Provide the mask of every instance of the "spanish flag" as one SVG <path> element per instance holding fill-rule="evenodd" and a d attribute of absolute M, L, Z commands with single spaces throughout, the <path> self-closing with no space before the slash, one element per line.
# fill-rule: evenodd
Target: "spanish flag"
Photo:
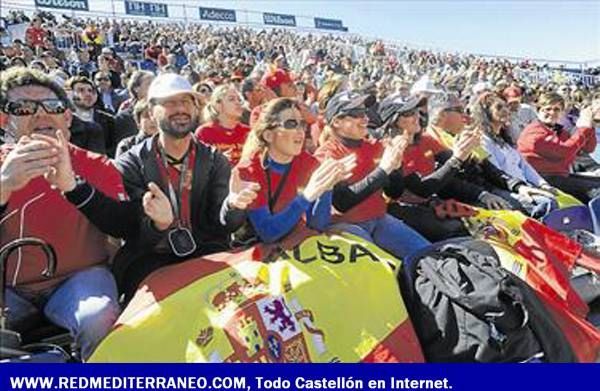
<path fill-rule="evenodd" d="M 281 251 L 274 256 L 257 259 L 255 249 L 234 253 L 222 253 L 168 267 L 157 271 L 147 278 L 119 319 L 114 329 L 100 345 L 92 357 L 90 362 L 423 362 L 423 356 L 399 290 L 394 271 L 400 265 L 399 261 L 375 246 L 352 236 L 322 235 L 310 237 L 288 251 Z"/>
<path fill-rule="evenodd" d="M 570 284 L 570 273 L 575 264 L 580 263 L 583 258 L 590 265 L 590 256 L 584 253 L 581 245 L 564 235 L 549 228 L 537 221 L 515 211 L 492 211 L 478 208 L 476 214 L 464 219 L 473 237 L 485 240 L 493 246 L 500 258 L 502 266 L 525 281 L 534 289 L 550 311 L 568 339 L 581 362 L 594 362 L 600 358 L 600 332 L 584 319 L 589 310 L 587 306 Z M 595 261 L 600 265 L 600 260 Z"/>

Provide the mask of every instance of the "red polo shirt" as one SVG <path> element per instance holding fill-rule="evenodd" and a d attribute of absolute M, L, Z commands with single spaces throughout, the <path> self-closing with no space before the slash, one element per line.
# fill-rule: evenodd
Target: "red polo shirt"
<path fill-rule="evenodd" d="M 37 291 L 55 286 L 76 271 L 107 262 L 109 255 L 107 248 L 107 236 L 98 229 L 72 204 L 57 190 L 52 188 L 43 177 L 37 177 L 29 182 L 25 187 L 11 194 L 6 211 L 0 217 L 0 244 L 3 245 L 17 238 L 30 237 L 41 238 L 53 246 L 57 255 L 57 268 L 55 276 L 50 281 L 41 276 L 41 272 L 46 266 L 44 258 L 39 248 L 27 247 L 13 253 L 8 261 L 7 276 L 8 286 L 18 285 L 22 289 Z M 107 157 L 70 145 L 70 154 L 74 171 L 97 189 L 113 199 L 126 199 L 126 194 L 120 174 Z M 0 164 L 9 150 L 15 145 L 5 145 L 0 150 Z"/>

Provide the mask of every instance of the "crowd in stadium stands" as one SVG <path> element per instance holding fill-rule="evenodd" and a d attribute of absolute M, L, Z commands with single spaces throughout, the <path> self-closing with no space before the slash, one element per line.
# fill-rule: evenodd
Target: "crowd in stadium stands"
<path fill-rule="evenodd" d="M 459 218 L 441 218 L 435 206 L 449 199 L 490 209 L 513 209 L 538 219 L 561 206 L 561 197 L 573 197 L 585 203 L 600 195 L 600 165 L 594 159 L 597 143 L 595 128 L 600 127 L 600 89 L 535 63 L 390 47 L 380 41 L 277 30 L 123 20 L 88 20 L 39 14 L 28 16 L 14 12 L 4 24 L 28 23 L 24 40 L 3 41 L 0 51 L 0 228 L 2 245 L 23 235 L 43 238 L 55 247 L 60 262 L 54 279 L 43 280 L 36 254 L 25 250 L 9 265 L 7 295 L 10 327 L 22 328 L 32 314 L 41 310 L 51 321 L 72 331 L 86 359 L 93 352 L 141 281 L 153 270 L 190 258 L 259 242 L 292 246 L 308 233 L 334 229 L 354 233 L 402 259 L 438 240 L 469 234 Z M 548 78 L 532 77 L 545 71 Z"/>

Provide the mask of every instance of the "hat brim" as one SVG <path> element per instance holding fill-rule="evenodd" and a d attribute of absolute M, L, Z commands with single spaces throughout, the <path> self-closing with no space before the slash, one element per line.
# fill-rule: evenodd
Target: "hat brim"
<path fill-rule="evenodd" d="M 340 116 L 342 116 L 349 111 L 359 108 L 365 108 L 365 109 L 369 107 L 368 103 L 373 103 L 375 98 L 371 95 L 366 94 L 362 94 L 344 102 L 344 105 L 342 109 L 340 109 L 334 114 L 329 113 L 329 110 L 326 110 L 326 122 L 329 123 L 334 119 Z"/>
<path fill-rule="evenodd" d="M 364 94 L 366 95 L 361 95 L 349 101 L 342 111 L 341 110 L 340 114 L 349 110 L 353 110 L 354 109 L 363 107 L 365 108 L 368 106 L 367 103 L 373 103 L 373 97 L 372 95 Z"/>
<path fill-rule="evenodd" d="M 202 95 L 192 90 L 170 90 L 170 91 L 162 93 L 163 94 L 154 94 L 150 96 L 149 94 L 148 98 L 149 100 L 154 99 L 165 99 L 173 97 L 179 95 L 183 94 L 187 94 L 190 95 L 196 99 L 200 99 Z"/>
<path fill-rule="evenodd" d="M 431 94 L 439 94 L 444 93 L 444 91 L 440 89 L 419 89 L 413 91 L 412 94 L 420 94 L 424 93 Z"/>
<path fill-rule="evenodd" d="M 394 104 L 390 107 L 384 110 L 381 110 L 379 114 L 381 118 L 384 123 L 388 123 L 396 114 L 411 111 L 416 109 L 426 98 L 419 98 L 414 96 L 403 104 L 397 103 Z"/>

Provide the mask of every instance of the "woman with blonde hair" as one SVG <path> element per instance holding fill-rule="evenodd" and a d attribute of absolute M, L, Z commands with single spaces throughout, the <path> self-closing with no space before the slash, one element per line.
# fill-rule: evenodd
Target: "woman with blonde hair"
<path fill-rule="evenodd" d="M 325 115 L 324 115 L 327 104 L 333 96 L 347 89 L 348 89 L 348 79 L 342 75 L 335 75 L 324 83 L 322 87 L 319 91 L 317 101 L 315 102 L 317 110 L 319 114 L 315 123 L 311 125 L 310 133 L 312 142 L 314 148 L 318 147 L 321 134 L 326 126 Z"/>
<path fill-rule="evenodd" d="M 260 187 L 257 197 L 248 209 L 248 217 L 260 240 L 266 243 L 276 242 L 288 237 L 292 240 L 296 237 L 291 233 L 300 233 L 307 227 L 318 230 L 322 230 L 328 227 L 331 208 L 331 191 L 334 185 L 347 178 L 353 168 L 354 157 L 350 156 L 340 160 L 328 159 L 321 164 L 304 150 L 304 144 L 306 125 L 296 100 L 288 98 L 277 98 L 264 106 L 256 123 L 253 127 L 243 151 L 242 160 L 236 167 L 233 175 L 237 175 L 241 180 L 258 183 Z"/>
<path fill-rule="evenodd" d="M 216 88 L 213 92 L 203 111 L 203 115 L 205 123 L 196 130 L 196 137 L 201 141 L 207 144 L 214 146 L 227 157 L 232 165 L 237 164 L 240 158 L 243 146 L 250 130 L 249 127 L 241 123 L 241 118 L 244 110 L 241 96 L 237 89 L 231 84 L 225 84 Z"/>

